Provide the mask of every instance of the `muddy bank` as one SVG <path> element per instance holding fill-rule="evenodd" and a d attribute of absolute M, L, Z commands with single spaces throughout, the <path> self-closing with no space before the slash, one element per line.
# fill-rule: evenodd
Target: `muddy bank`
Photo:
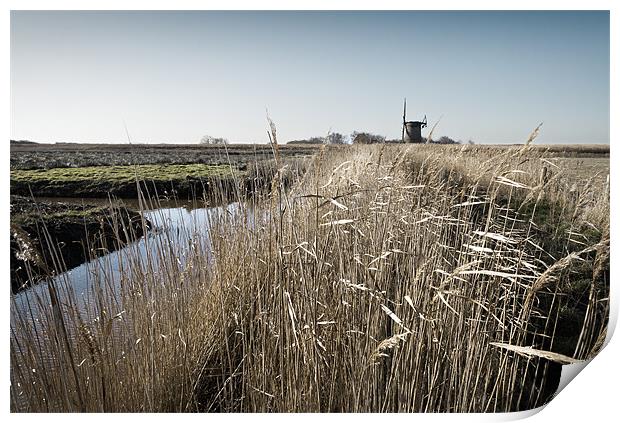
<path fill-rule="evenodd" d="M 106 198 L 110 196 L 121 198 L 136 199 L 139 191 L 147 197 L 162 197 L 186 199 L 213 197 L 220 193 L 234 192 L 235 181 L 227 178 L 208 179 L 196 178 L 188 178 L 184 180 L 172 180 L 168 181 L 154 180 L 141 181 L 137 183 L 133 181 L 83 180 L 79 180 L 58 182 L 50 180 L 20 181 L 11 181 L 11 194 L 24 196 L 31 195 L 38 197 L 63 197 L 86 198 Z"/>
<path fill-rule="evenodd" d="M 93 258 L 120 248 L 145 234 L 140 213 L 122 206 L 110 206 L 80 205 L 46 201 L 35 201 L 21 196 L 11 196 L 11 223 L 10 246 L 11 254 L 10 263 L 12 292 L 16 292 L 44 278 L 77 266 Z M 151 224 L 144 222 L 147 229 Z"/>

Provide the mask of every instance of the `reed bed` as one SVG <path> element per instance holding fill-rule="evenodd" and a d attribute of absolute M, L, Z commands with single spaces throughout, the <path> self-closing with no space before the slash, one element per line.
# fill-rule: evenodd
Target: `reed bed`
<path fill-rule="evenodd" d="M 526 146 L 497 152 L 469 146 L 447 151 L 436 146 L 359 146 L 331 151 L 323 149 L 304 165 L 305 174 L 280 159 L 274 130 L 274 171 L 269 193 L 249 199 L 240 188 L 236 205 L 210 216 L 208 238 L 198 236 L 188 227 L 189 245 L 181 250 L 164 237 L 155 238 L 146 255 L 132 249 L 120 269 L 120 284 L 115 289 L 109 281 L 111 270 L 94 273 L 88 298 L 79 300 L 69 284 L 50 283 L 27 297 L 26 306 L 12 303 L 11 344 L 11 406 L 14 411 L 49 411 L 388 412 L 494 412 L 524 410 L 539 406 L 552 399 L 561 364 L 592 357 L 602 346 L 607 327 L 609 276 L 609 187 L 586 181 L 577 186 L 540 151 Z"/>

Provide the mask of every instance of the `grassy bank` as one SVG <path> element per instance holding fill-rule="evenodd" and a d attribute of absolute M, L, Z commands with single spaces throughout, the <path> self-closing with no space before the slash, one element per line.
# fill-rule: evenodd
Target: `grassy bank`
<path fill-rule="evenodd" d="M 43 197 L 106 198 L 111 196 L 120 198 L 137 199 L 139 194 L 146 197 L 188 200 L 197 199 L 206 199 L 212 204 L 220 204 L 238 199 L 270 188 L 272 179 L 278 171 L 273 160 L 264 160 L 251 163 L 245 163 L 237 167 L 229 165 L 186 164 L 182 165 L 156 164 L 129 166 L 90 166 L 90 167 L 11 170 L 11 194 L 15 195 Z M 285 158 L 283 162 L 281 175 L 284 184 L 288 186 L 296 176 L 304 172 L 306 160 Z"/>
<path fill-rule="evenodd" d="M 524 410 L 542 405 L 552 397 L 560 364 L 593 356 L 601 346 L 607 324 L 609 277 L 609 196 L 604 181 L 585 181 L 573 190 L 573 177 L 543 156 L 543 152 L 517 148 L 495 151 L 473 147 L 444 149 L 436 146 L 359 146 L 329 154 L 323 149 L 308 163 L 306 172 L 287 191 L 279 171 L 266 196 L 236 213 L 224 213 L 213 219 L 209 243 L 199 241 L 187 251 L 176 251 L 164 242 L 156 246 L 158 252 L 120 270 L 123 303 L 113 302 L 103 274 L 93 298 L 91 320 L 84 320 L 70 302 L 43 309 L 40 326 L 33 330 L 25 318 L 16 318 L 11 341 L 11 408 L 24 411 L 218 411 L 479 412 Z"/>
<path fill-rule="evenodd" d="M 26 170 L 15 170 L 11 172 L 11 179 L 22 182 L 55 181 L 59 182 L 82 181 L 89 181 L 100 179 L 112 182 L 125 183 L 135 182 L 136 177 L 140 179 L 146 179 L 158 181 L 175 180 L 181 180 L 187 178 L 206 178 L 216 176 L 227 176 L 231 174 L 231 167 L 222 165 L 211 165 L 189 164 L 187 165 L 149 165 L 127 166 L 100 166 L 69 168 L 61 168 Z"/>
<path fill-rule="evenodd" d="M 168 196 L 192 196 L 199 197 L 217 189 L 221 191 L 232 190 L 227 186 L 236 184 L 235 179 L 242 176 L 244 172 L 226 165 L 187 164 L 183 165 L 164 165 L 152 164 L 133 166 L 92 166 L 88 167 L 17 170 L 11 170 L 11 193 L 19 195 L 30 195 L 52 197 L 100 197 L 105 198 L 109 195 L 125 198 L 136 198 L 139 189 Z M 215 189 L 214 185 L 223 185 Z"/>

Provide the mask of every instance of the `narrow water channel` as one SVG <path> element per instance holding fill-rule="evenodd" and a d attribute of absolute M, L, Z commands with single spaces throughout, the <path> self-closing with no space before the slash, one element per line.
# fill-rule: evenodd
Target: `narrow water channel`
<path fill-rule="evenodd" d="M 204 254 L 209 255 L 209 229 L 224 213 L 233 215 L 241 210 L 238 203 L 215 207 L 206 207 L 201 203 L 175 204 L 160 203 L 158 208 L 143 211 L 143 215 L 152 225 L 152 229 L 139 239 L 123 248 L 104 255 L 58 275 L 50 281 L 40 283 L 14 295 L 11 315 L 29 316 L 35 323 L 40 306 L 51 304 L 48 283 L 54 283 L 61 303 L 77 307 L 87 320 L 91 312 L 89 305 L 93 303 L 97 289 L 102 289 L 101 284 L 106 284 L 105 288 L 117 293 L 123 276 L 133 271 L 143 271 L 158 272 L 159 260 L 163 260 L 160 247 L 164 246 L 175 252 L 175 258 L 182 264 L 190 248 L 202 248 Z M 145 264 L 150 268 L 144 269 Z"/>

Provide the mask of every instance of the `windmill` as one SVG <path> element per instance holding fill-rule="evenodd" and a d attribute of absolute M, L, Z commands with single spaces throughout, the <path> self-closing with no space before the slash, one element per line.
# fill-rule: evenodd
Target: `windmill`
<path fill-rule="evenodd" d="M 403 121 L 402 126 L 402 143 L 422 143 L 423 141 L 421 133 L 421 129 L 427 126 L 427 119 L 425 114 L 423 121 L 406 121 L 406 97 L 404 100 Z"/>

